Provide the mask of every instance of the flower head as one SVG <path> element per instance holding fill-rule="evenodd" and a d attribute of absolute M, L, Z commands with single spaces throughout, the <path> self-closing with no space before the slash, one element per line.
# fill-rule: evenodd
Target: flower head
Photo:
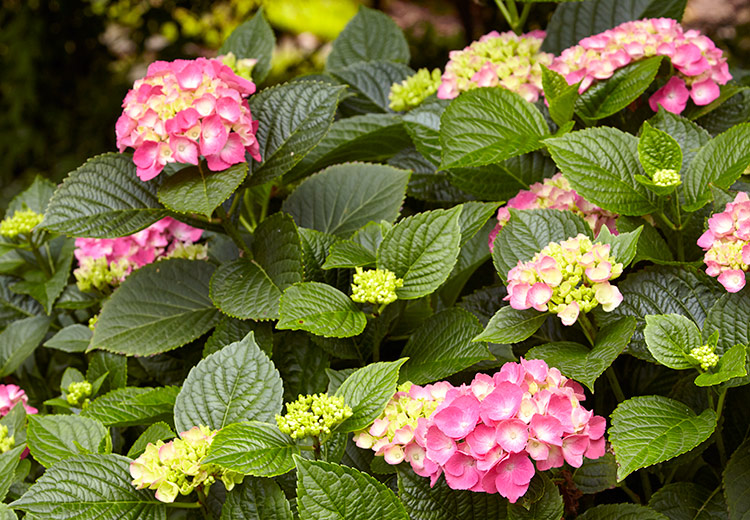
<path fill-rule="evenodd" d="M 714 347 L 707 345 L 693 348 L 690 352 L 690 357 L 701 365 L 701 369 L 705 371 L 717 365 L 721 357 L 714 352 Z"/>
<path fill-rule="evenodd" d="M 42 222 L 44 215 L 37 213 L 32 210 L 19 210 L 0 221 L 0 236 L 11 238 L 15 238 L 19 235 L 27 235 L 31 233 L 34 228 Z"/>
<path fill-rule="evenodd" d="M 352 409 L 346 405 L 343 398 L 338 396 L 330 396 L 326 394 L 300 395 L 296 401 L 286 404 L 287 413 L 283 416 L 276 414 L 276 420 L 281 432 L 288 434 L 294 439 L 306 437 L 318 437 L 322 435 L 329 435 L 334 427 L 353 415 Z"/>
<path fill-rule="evenodd" d="M 663 187 L 667 187 L 676 186 L 681 184 L 681 177 L 679 172 L 675 170 L 671 169 L 661 169 L 654 172 L 652 180 L 657 185 Z"/>
<path fill-rule="evenodd" d="M 165 165 L 172 162 L 198 164 L 200 154 L 206 158 L 210 170 L 217 171 L 223 170 L 234 164 L 245 162 L 245 151 L 256 160 L 260 160 L 259 145 L 255 136 L 259 122 L 253 121 L 249 106 L 245 98 L 255 92 L 255 85 L 250 81 L 235 74 L 230 67 L 217 60 L 199 58 L 195 60 L 156 61 L 149 66 L 146 77 L 136 81 L 123 102 L 123 112 L 116 124 L 117 144 L 121 152 L 129 146 L 135 150 L 133 158 L 139 178 L 144 181 L 154 178 L 161 172 Z"/>
<path fill-rule="evenodd" d="M 403 286 L 403 280 L 399 278 L 391 271 L 384 269 L 372 269 L 365 271 L 360 267 L 357 266 L 353 279 L 351 300 L 361 303 L 386 304 L 391 303 L 397 299 L 396 289 Z"/>
<path fill-rule="evenodd" d="M 517 93 L 528 101 L 533 102 L 537 100 L 542 89 L 541 65 L 551 65 L 554 55 L 539 51 L 545 35 L 544 31 L 535 31 L 519 36 L 511 32 L 499 33 L 493 30 L 462 50 L 455 50 L 450 53 L 450 60 L 445 68 L 437 96 L 441 99 L 453 99 L 461 92 L 480 87 L 500 86 Z"/>
<path fill-rule="evenodd" d="M 88 397 L 92 395 L 93 388 L 90 382 L 84 381 L 79 382 L 71 382 L 66 390 L 67 392 L 66 400 L 70 405 L 77 406 L 81 405 L 85 408 L 89 401 Z"/>
<path fill-rule="evenodd" d="M 411 109 L 419 105 L 428 97 L 436 93 L 441 81 L 441 74 L 439 69 L 434 69 L 431 73 L 428 69 L 424 68 L 419 70 L 413 75 L 399 83 L 394 83 L 391 87 L 389 95 L 390 108 L 395 111 L 403 111 Z"/>
<path fill-rule="evenodd" d="M 8 414 L 15 405 L 20 402 L 23 406 L 27 414 L 35 414 L 39 411 L 37 409 L 28 405 L 28 398 L 24 391 L 17 386 L 12 384 L 4 385 L 0 384 L 0 416 L 4 416 Z"/>

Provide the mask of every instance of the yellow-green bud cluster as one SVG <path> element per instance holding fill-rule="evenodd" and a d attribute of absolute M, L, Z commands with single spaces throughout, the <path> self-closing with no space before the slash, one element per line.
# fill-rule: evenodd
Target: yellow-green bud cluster
<path fill-rule="evenodd" d="M 341 423 L 352 415 L 352 409 L 346 405 L 342 397 L 332 396 L 325 394 L 300 395 L 296 401 L 286 404 L 286 416 L 276 415 L 276 420 L 280 431 L 289 435 L 294 439 L 306 437 L 317 437 L 330 434 L 333 427 Z"/>
<path fill-rule="evenodd" d="M 250 58 L 238 59 L 231 51 L 225 55 L 219 56 L 217 57 L 223 64 L 228 66 L 239 76 L 252 82 L 252 72 L 258 60 Z"/>
<path fill-rule="evenodd" d="M 91 383 L 85 381 L 80 382 L 72 382 L 68 387 L 66 400 L 70 405 L 77 406 L 80 404 L 87 405 L 89 401 L 88 397 L 90 397 L 93 389 Z"/>
<path fill-rule="evenodd" d="M 117 262 L 108 262 L 105 257 L 93 258 L 87 257 L 82 260 L 79 268 L 75 269 L 73 273 L 76 279 L 78 288 L 83 292 L 90 292 L 94 290 L 106 291 L 113 287 L 118 285 L 130 271 L 132 266 L 126 259 L 121 259 Z"/>
<path fill-rule="evenodd" d="M 441 73 L 440 69 L 435 69 L 431 72 L 425 68 L 417 70 L 417 73 L 411 76 L 399 83 L 394 83 L 391 87 L 389 95 L 390 104 L 390 108 L 395 111 L 404 111 L 409 110 L 418 106 L 428 97 L 436 93 L 441 81 Z"/>
<path fill-rule="evenodd" d="M 41 223 L 44 217 L 42 214 L 37 213 L 31 210 L 16 211 L 12 216 L 7 217 L 0 222 L 0 235 L 10 238 L 16 237 L 19 235 L 26 235 L 30 233 L 34 227 Z"/>
<path fill-rule="evenodd" d="M 99 318 L 99 314 L 97 314 L 93 316 L 88 320 L 88 325 L 89 329 L 93 331 L 94 330 Z"/>
<path fill-rule="evenodd" d="M 204 260 L 208 258 L 208 246 L 205 244 L 196 244 L 179 242 L 175 242 L 174 248 L 164 257 L 159 258 L 159 260 L 166 259 L 178 258 L 190 260 Z"/>
<path fill-rule="evenodd" d="M 676 186 L 681 184 L 681 177 L 679 172 L 675 170 L 671 169 L 662 169 L 654 172 L 652 180 L 655 184 L 662 187 L 667 187 Z"/>
<path fill-rule="evenodd" d="M 202 464 L 217 431 L 212 431 L 202 424 L 182 433 L 179 438 L 169 442 L 158 441 L 154 444 L 149 443 L 144 453 L 130 464 L 130 472 L 133 479 L 132 484 L 138 489 L 148 488 L 156 490 L 156 498 L 163 502 L 173 502 L 178 494 L 187 495 L 199 486 L 205 491 L 218 479 L 222 480 L 228 492 L 243 480 L 243 474 L 221 468 L 213 464 Z"/>
<path fill-rule="evenodd" d="M 357 267 L 353 279 L 351 299 L 356 302 L 363 303 L 384 304 L 388 304 L 397 300 L 396 289 L 403 286 L 403 279 L 397 278 L 394 272 L 383 269 L 378 269 L 363 271 L 362 267 Z"/>
<path fill-rule="evenodd" d="M 15 441 L 14 436 L 8 436 L 9 431 L 6 425 L 0 425 L 0 453 L 4 453 L 12 449 L 15 445 Z"/>
<path fill-rule="evenodd" d="M 714 352 L 714 347 L 707 345 L 702 346 L 691 349 L 690 355 L 694 360 L 700 364 L 701 369 L 705 371 L 717 365 L 721 357 Z"/>

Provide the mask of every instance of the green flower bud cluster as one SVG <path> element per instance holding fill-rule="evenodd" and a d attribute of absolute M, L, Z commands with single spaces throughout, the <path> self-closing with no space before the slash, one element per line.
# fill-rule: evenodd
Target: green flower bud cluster
<path fill-rule="evenodd" d="M 426 68 L 422 68 L 417 71 L 417 73 L 399 83 L 394 83 L 391 87 L 389 95 L 390 104 L 390 108 L 395 111 L 404 111 L 412 109 L 419 105 L 428 97 L 436 93 L 441 81 L 441 73 L 440 69 L 435 69 L 431 72 Z"/>
<path fill-rule="evenodd" d="M 94 290 L 107 291 L 111 288 L 118 285 L 131 270 L 131 265 L 126 259 L 122 259 L 118 262 L 114 262 L 108 263 L 106 257 L 93 258 L 87 257 L 82 260 L 81 266 L 73 271 L 79 289 L 83 292 L 91 292 Z"/>
<path fill-rule="evenodd" d="M 294 439 L 306 437 L 317 437 L 330 434 L 333 427 L 341 423 L 352 415 L 352 409 L 346 405 L 342 397 L 330 396 L 326 394 L 300 395 L 296 401 L 286 404 L 286 416 L 276 415 L 276 420 L 280 431 L 289 435 Z"/>
<path fill-rule="evenodd" d="M 702 346 L 691 349 L 690 355 L 694 360 L 700 364 L 701 369 L 705 371 L 717 365 L 721 357 L 714 352 L 714 347 L 707 345 Z"/>
<path fill-rule="evenodd" d="M 41 223 L 44 217 L 42 214 L 37 213 L 31 210 L 16 211 L 13 215 L 7 217 L 0 222 L 0 235 L 10 238 L 14 238 L 22 234 L 28 234 L 32 231 L 34 227 Z"/>
<path fill-rule="evenodd" d="M 258 60 L 250 58 L 239 59 L 231 52 L 224 55 L 216 57 L 224 64 L 230 67 L 237 75 L 250 81 L 252 81 L 252 72 Z"/>
<path fill-rule="evenodd" d="M 175 242 L 174 248 L 166 255 L 157 259 L 159 260 L 179 258 L 190 260 L 206 260 L 208 257 L 208 246 L 205 244 L 198 244 Z"/>
<path fill-rule="evenodd" d="M 388 304 L 397 300 L 396 289 L 403 286 L 403 279 L 397 278 L 394 272 L 383 269 L 379 269 L 363 271 L 362 267 L 357 267 L 353 279 L 351 299 L 356 302 L 363 303 L 384 304 Z"/>
<path fill-rule="evenodd" d="M 12 449 L 15 445 L 15 441 L 14 436 L 8 436 L 9 431 L 6 425 L 0 425 L 0 453 L 4 453 Z"/>
<path fill-rule="evenodd" d="M 89 329 L 93 331 L 94 330 L 99 318 L 99 314 L 97 314 L 93 316 L 88 320 L 88 325 Z"/>
<path fill-rule="evenodd" d="M 68 386 L 66 399 L 69 404 L 74 406 L 78 406 L 81 404 L 85 407 L 87 406 L 90 400 L 87 398 L 91 396 L 93 389 L 91 383 L 85 381 L 80 382 L 73 382 Z"/>
<path fill-rule="evenodd" d="M 244 476 L 240 473 L 224 469 L 216 465 L 201 463 L 207 454 L 214 437 L 218 431 L 212 431 L 202 424 L 180 434 L 180 438 L 168 442 L 158 441 L 154 444 L 149 443 L 143 454 L 130 464 L 130 473 L 133 478 L 132 484 L 138 489 L 148 488 L 156 490 L 155 498 L 163 502 L 172 503 L 178 494 L 187 495 L 199 487 L 205 491 L 218 479 L 222 480 L 227 490 L 232 490 L 235 485 L 241 483 Z"/>
<path fill-rule="evenodd" d="M 662 169 L 654 172 L 652 180 L 655 184 L 662 187 L 667 187 L 676 186 L 681 184 L 681 177 L 679 172 L 675 170 L 671 169 Z"/>

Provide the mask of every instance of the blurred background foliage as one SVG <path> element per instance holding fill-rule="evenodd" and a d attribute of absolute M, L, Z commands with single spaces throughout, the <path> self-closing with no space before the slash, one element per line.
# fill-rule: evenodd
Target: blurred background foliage
<path fill-rule="evenodd" d="M 39 173 L 56 182 L 91 156 L 114 149 L 114 124 L 120 113 L 120 103 L 134 80 L 143 75 L 148 64 L 157 59 L 171 60 L 182 57 L 213 56 L 229 33 L 263 6 L 277 37 L 272 70 L 263 85 L 283 82 L 297 75 L 322 71 L 330 44 L 362 4 L 385 11 L 403 28 L 411 45 L 412 67 L 444 67 L 451 49 L 461 48 L 491 29 L 508 29 L 491 0 L 61 0 L 0 0 L 0 58 L 2 65 L 0 83 L 0 208 L 4 208 L 8 200 Z M 750 6 L 747 0 L 689 0 L 685 24 L 702 30 L 731 52 L 735 62 L 747 63 L 750 58 Z M 534 4 L 526 29 L 544 27 L 555 6 L 551 3 Z"/>

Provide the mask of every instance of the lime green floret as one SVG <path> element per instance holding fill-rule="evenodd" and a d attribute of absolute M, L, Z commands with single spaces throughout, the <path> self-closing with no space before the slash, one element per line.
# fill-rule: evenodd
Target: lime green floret
<path fill-rule="evenodd" d="M 653 181 L 656 185 L 664 187 L 668 187 L 675 186 L 681 184 L 681 178 L 680 174 L 676 170 L 670 169 L 662 169 L 655 172 L 653 176 Z"/>
<path fill-rule="evenodd" d="M 119 284 L 122 279 L 129 273 L 131 266 L 129 262 L 125 259 L 120 259 L 119 262 L 108 262 L 105 257 L 93 258 L 88 257 L 83 259 L 79 268 L 73 271 L 79 290 L 83 292 L 90 292 L 96 289 L 102 291 L 110 288 Z"/>
<path fill-rule="evenodd" d="M 384 269 L 379 269 L 363 271 L 362 267 L 357 267 L 353 279 L 351 300 L 361 303 L 386 304 L 391 303 L 397 299 L 396 289 L 403 286 L 403 280 L 396 277 L 395 273 Z"/>
<path fill-rule="evenodd" d="M 696 362 L 700 363 L 701 369 L 705 371 L 717 365 L 720 359 L 720 357 L 714 352 L 714 348 L 708 345 L 703 345 L 703 346 L 694 348 L 690 351 L 690 355 Z"/>
<path fill-rule="evenodd" d="M 300 395 L 296 401 L 286 404 L 286 416 L 276 415 L 276 420 L 281 432 L 288 434 L 294 439 L 306 437 L 317 437 L 330 434 L 333 428 L 348 418 L 352 416 L 352 409 L 346 405 L 342 397 L 332 396 L 325 394 Z"/>
<path fill-rule="evenodd" d="M 92 384 L 86 381 L 80 382 L 71 382 L 67 389 L 67 402 L 71 405 L 76 406 L 83 402 L 85 404 L 88 400 L 87 398 L 92 395 Z"/>
<path fill-rule="evenodd" d="M 239 76 L 252 82 L 252 72 L 258 60 L 249 58 L 239 59 L 231 52 L 230 52 L 225 55 L 218 57 L 224 65 L 228 66 Z"/>
<path fill-rule="evenodd" d="M 436 92 L 441 82 L 441 73 L 440 69 L 434 69 L 431 73 L 428 69 L 424 68 L 400 83 L 394 83 L 391 87 L 389 96 L 390 104 L 390 108 L 395 111 L 404 111 L 414 108 L 419 105 L 428 97 Z"/>
<path fill-rule="evenodd" d="M 4 425 L 0 425 L 0 453 L 4 453 L 8 451 L 14 447 L 15 443 L 14 436 L 8 436 L 8 428 Z"/>
<path fill-rule="evenodd" d="M 32 210 L 23 210 L 21 211 L 16 211 L 12 216 L 8 216 L 0 222 L 0 235 L 11 238 L 13 238 L 21 234 L 28 234 L 32 231 L 34 227 L 41 223 L 44 217 L 42 214 L 37 213 Z"/>

